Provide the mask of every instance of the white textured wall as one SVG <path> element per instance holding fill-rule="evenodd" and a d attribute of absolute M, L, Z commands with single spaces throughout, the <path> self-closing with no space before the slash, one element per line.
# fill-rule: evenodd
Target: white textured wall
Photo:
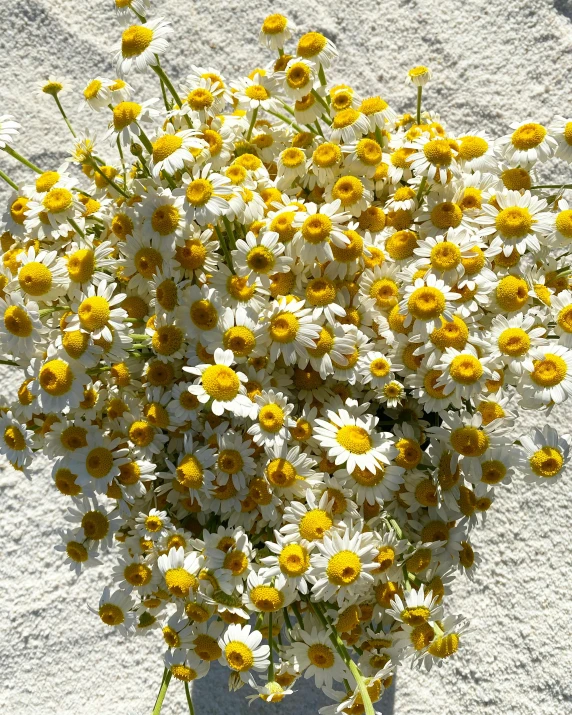
<path fill-rule="evenodd" d="M 176 78 L 192 63 L 217 66 L 231 78 L 268 59 L 256 42 L 260 21 L 271 11 L 284 11 L 302 30 L 317 29 L 334 39 L 341 53 L 333 78 L 351 82 L 361 91 L 378 91 L 398 109 L 412 108 L 413 95 L 403 84 L 404 71 L 420 61 L 433 67 L 435 79 L 426 93 L 427 103 L 455 130 L 485 129 L 504 135 L 511 120 L 548 120 L 556 113 L 572 115 L 569 78 L 572 61 L 572 0 L 330 0 L 326 2 L 290 0 L 277 4 L 268 0 L 153 0 L 153 5 L 174 22 L 177 33 L 165 65 Z M 460 655 L 429 676 L 404 670 L 399 673 L 393 704 L 390 697 L 383 714 L 416 715 L 500 714 L 561 715 L 572 712 L 572 624 L 570 525 L 572 478 L 572 474 L 550 489 L 530 489 L 520 479 L 501 491 L 485 528 L 473 536 L 484 562 L 474 582 L 458 583 L 449 608 L 470 616 L 475 627 Z M 45 463 L 39 463 L 31 483 L 0 465 L 0 585 L 0 711 L 5 715 L 138 715 L 150 712 L 161 676 L 160 645 L 153 639 L 125 642 L 106 631 L 86 607 L 95 603 L 106 580 L 106 568 L 89 572 L 76 583 L 53 550 L 65 503 L 51 486 Z M 37 164 L 53 168 L 65 155 L 66 130 L 50 103 L 33 97 L 34 83 L 44 71 L 65 74 L 80 88 L 93 76 L 111 74 L 110 49 L 120 33 L 107 0 L 0 0 L 0 113 L 14 113 L 25 127 L 20 146 Z M 241 696 L 226 696 L 225 674 L 212 673 L 196 687 L 197 715 L 220 715 L 262 712 L 262 704 L 248 709 Z M 275 708 L 278 713 L 315 715 L 319 699 L 303 684 L 294 699 Z M 175 685 L 168 693 L 165 714 L 186 713 L 182 688 Z M 549 422 L 572 431 L 571 406 L 553 413 Z M 25 174 L 2 154 L 0 167 L 20 182 Z M 80 128 L 89 116 L 76 114 L 77 100 L 66 99 L 72 121 Z M 7 368 L 0 372 L 0 386 L 16 382 Z M 539 418 L 530 413 L 526 426 L 536 424 Z M 1 202 L 7 194 L 0 186 Z"/>

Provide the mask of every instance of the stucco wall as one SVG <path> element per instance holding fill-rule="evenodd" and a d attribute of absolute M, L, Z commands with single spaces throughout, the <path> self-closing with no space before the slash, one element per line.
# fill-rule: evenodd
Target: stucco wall
<path fill-rule="evenodd" d="M 177 31 L 164 65 L 177 78 L 192 63 L 217 67 L 233 78 L 268 58 L 257 44 L 258 25 L 269 11 L 283 11 L 302 29 L 322 30 L 336 42 L 340 52 L 334 78 L 350 82 L 360 90 L 381 92 L 398 109 L 412 108 L 413 94 L 402 82 L 406 69 L 420 61 L 433 67 L 435 77 L 426 94 L 428 104 L 455 130 L 487 129 L 496 135 L 505 134 L 510 122 L 530 117 L 546 122 L 556 113 L 572 115 L 569 78 L 572 59 L 572 2 L 568 0 L 363 0 L 318 2 L 254 0 L 153 0 L 153 6 L 172 20 Z M 550 489 L 530 489 L 519 479 L 501 492 L 485 528 L 473 537 L 484 562 L 474 582 L 459 580 L 450 603 L 452 611 L 470 616 L 475 629 L 459 656 L 431 675 L 403 670 L 383 712 L 401 715 L 514 714 L 563 715 L 572 711 L 572 653 L 570 642 L 572 617 L 570 537 L 571 475 Z M 51 486 L 46 463 L 39 461 L 31 482 L 0 466 L 0 520 L 2 539 L 0 570 L 0 709 L 6 715 L 138 715 L 150 712 L 161 676 L 160 645 L 154 638 L 126 642 L 106 631 L 87 609 L 87 603 L 95 604 L 106 581 L 107 566 L 87 573 L 77 583 L 53 550 L 65 503 Z M 67 75 L 79 90 L 93 75 L 111 75 L 110 49 L 120 34 L 109 3 L 98 0 L 2 0 L 0 7 L 0 113 L 14 113 L 25 127 L 20 146 L 40 166 L 55 167 L 64 156 L 68 132 L 52 105 L 33 96 L 34 82 L 45 72 Z M 262 702 L 249 710 L 241 695 L 227 695 L 224 673 L 211 673 L 196 689 L 197 715 L 262 712 Z M 314 714 L 319 698 L 303 683 L 294 699 L 276 708 L 278 712 Z M 172 687 L 163 712 L 186 713 L 182 688 Z M 94 115 L 77 114 L 78 97 L 66 100 L 73 123 L 80 127 Z M 569 406 L 551 415 L 550 423 L 572 429 Z M 25 175 L 9 158 L 0 155 L 0 167 L 20 182 Z M 1 390 L 14 387 L 15 377 L 4 367 L 0 373 Z M 527 415 L 523 431 L 539 421 L 535 414 Z M 0 201 L 8 195 L 0 186 Z"/>

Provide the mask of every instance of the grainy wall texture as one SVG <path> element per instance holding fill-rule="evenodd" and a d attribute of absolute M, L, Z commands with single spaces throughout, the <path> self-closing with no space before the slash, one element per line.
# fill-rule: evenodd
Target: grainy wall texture
<path fill-rule="evenodd" d="M 321 30 L 335 41 L 341 54 L 332 78 L 352 83 L 359 90 L 380 93 L 400 110 L 413 108 L 413 93 L 402 83 L 407 68 L 421 62 L 432 67 L 435 78 L 426 92 L 427 103 L 455 131 L 485 129 L 498 136 L 506 133 L 512 120 L 548 121 L 555 113 L 572 115 L 569 78 L 572 61 L 572 0 L 351 0 L 285 0 L 277 4 L 269 0 L 152 0 L 154 12 L 169 18 L 177 29 L 164 64 L 174 77 L 183 77 L 191 63 L 218 67 L 229 77 L 236 77 L 268 59 L 256 42 L 260 22 L 270 11 L 284 11 L 301 30 Z M 473 536 L 484 563 L 473 582 L 459 580 L 449 604 L 453 612 L 469 615 L 475 627 L 458 656 L 430 675 L 402 669 L 382 711 L 388 715 L 564 715 L 572 712 L 571 586 L 570 527 L 572 473 L 551 488 L 529 488 L 519 479 L 501 491 L 484 529 Z M 50 483 L 48 464 L 40 459 L 30 482 L 0 464 L 0 521 L 2 538 L 0 606 L 0 709 L 3 715 L 139 715 L 149 713 L 161 678 L 160 643 L 153 638 L 125 642 L 105 629 L 86 607 L 96 603 L 110 571 L 109 565 L 87 573 L 77 582 L 53 550 L 65 505 Z M 33 96 L 35 81 L 48 72 L 68 76 L 79 90 L 93 75 L 112 76 L 111 48 L 120 35 L 108 0 L 1 0 L 0 5 L 0 113 L 14 113 L 25 127 L 19 145 L 36 164 L 54 168 L 65 156 L 67 130 L 48 101 Z M 249 709 L 240 693 L 228 696 L 225 673 L 214 671 L 195 687 L 197 715 L 221 715 L 263 712 L 262 702 Z M 323 701 L 303 682 L 290 702 L 274 707 L 278 713 L 314 715 Z M 166 715 L 186 713 L 182 688 L 171 688 L 164 709 Z M 77 114 L 79 99 L 66 97 L 71 119 L 78 128 L 95 121 L 93 115 Z M 566 406 L 548 419 L 563 431 L 572 429 L 571 408 Z M 14 390 L 17 377 L 7 368 L 1 368 L 0 391 Z M 0 167 L 21 182 L 25 173 L 0 155 Z M 528 414 L 522 426 L 524 432 L 546 418 Z M 560 169 L 557 177 L 570 180 L 570 172 Z M 0 187 L 1 202 L 8 194 Z"/>

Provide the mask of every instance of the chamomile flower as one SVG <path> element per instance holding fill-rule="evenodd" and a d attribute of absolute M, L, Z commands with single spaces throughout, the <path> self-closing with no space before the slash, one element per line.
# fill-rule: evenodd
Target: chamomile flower
<path fill-rule="evenodd" d="M 530 168 L 538 161 L 543 162 L 548 160 L 555 152 L 558 146 L 556 139 L 548 133 L 547 128 L 536 122 L 529 120 L 523 123 L 514 123 L 510 125 L 513 132 L 497 140 L 497 149 L 510 166 L 517 167 Z"/>
<path fill-rule="evenodd" d="M 12 413 L 9 411 L 4 413 L 0 414 L 0 453 L 4 455 L 12 464 L 18 467 L 26 465 L 30 463 L 32 456 L 32 439 L 33 432 L 13 418 Z"/>
<path fill-rule="evenodd" d="M 120 447 L 121 438 L 117 437 L 113 439 L 100 433 L 89 431 L 86 435 L 86 445 L 77 449 L 71 454 L 70 467 L 77 476 L 76 483 L 82 487 L 84 491 L 88 493 L 95 492 L 105 494 L 112 481 L 120 475 L 120 467 L 130 461 L 128 457 L 128 449 Z"/>
<path fill-rule="evenodd" d="M 405 82 L 413 85 L 417 87 L 422 87 L 427 84 L 430 80 L 432 76 L 431 70 L 427 67 L 422 65 L 418 65 L 410 69 L 407 74 Z"/>
<path fill-rule="evenodd" d="M 206 77 L 202 77 L 196 81 L 189 77 L 186 83 L 181 86 L 181 90 L 185 97 L 183 104 L 182 110 L 187 112 L 193 118 L 197 117 L 200 122 L 204 123 L 221 113 L 226 103 L 226 93 L 224 87 L 220 82 L 213 78 Z"/>
<path fill-rule="evenodd" d="M 126 294 L 116 292 L 116 284 L 112 283 L 108 285 L 103 279 L 97 286 L 93 285 L 89 286 L 87 294 L 82 294 L 78 302 L 72 305 L 73 315 L 66 324 L 65 332 L 78 331 L 89 333 L 95 339 L 102 338 L 107 341 L 112 341 L 112 332 L 124 330 L 124 319 L 128 317 L 126 311 L 118 306 L 125 300 Z"/>
<path fill-rule="evenodd" d="M 326 686 L 331 688 L 334 680 L 340 682 L 347 676 L 347 669 L 339 654 L 325 631 L 319 632 L 315 627 L 310 631 L 300 629 L 296 634 L 298 640 L 293 642 L 287 650 L 288 658 L 303 674 L 305 678 L 313 678 L 317 687 L 322 687 Z"/>
<path fill-rule="evenodd" d="M 236 243 L 236 250 L 232 251 L 233 262 L 238 276 L 246 278 L 249 286 L 258 279 L 263 286 L 267 288 L 270 286 L 270 277 L 278 273 L 287 273 L 295 261 L 291 257 L 284 255 L 285 249 L 284 244 L 279 242 L 279 234 L 273 231 L 260 232 L 257 237 L 251 232 L 247 233 L 245 240 L 239 239 Z"/>
<path fill-rule="evenodd" d="M 11 115 L 0 115 L 0 149 L 3 149 L 12 142 L 15 137 L 19 134 L 19 130 L 22 126 L 17 122 L 15 121 Z"/>
<path fill-rule="evenodd" d="M 522 373 L 523 364 L 529 355 L 531 348 L 543 345 L 546 341 L 546 329 L 538 324 L 534 316 L 517 314 L 509 318 L 499 315 L 494 318 L 491 326 L 490 339 L 491 346 L 489 355 L 494 364 L 501 364 L 517 375 Z"/>
<path fill-rule="evenodd" d="M 525 400 L 537 406 L 563 403 L 572 393 L 572 351 L 562 345 L 555 344 L 532 348 L 523 365 L 522 381 L 519 387 Z"/>
<path fill-rule="evenodd" d="M 279 111 L 281 107 L 280 102 L 277 96 L 278 92 L 278 88 L 274 79 L 269 76 L 264 76 L 257 72 L 252 78 L 246 77 L 239 82 L 234 83 L 233 88 L 236 90 L 234 96 L 238 103 L 238 107 L 248 112 L 252 112 L 260 110 L 273 111 Z"/>
<path fill-rule="evenodd" d="M 523 435 L 520 439 L 523 455 L 519 464 L 519 469 L 524 473 L 525 479 L 528 483 L 542 484 L 553 481 L 561 477 L 569 461 L 570 445 L 570 435 L 566 434 L 559 436 L 556 430 L 549 425 L 545 425 L 542 430 L 534 427 L 531 434 Z"/>
<path fill-rule="evenodd" d="M 251 402 L 247 396 L 245 387 L 246 377 L 243 373 L 235 371 L 231 366 L 234 361 L 233 351 L 217 348 L 214 354 L 214 364 L 210 365 L 206 364 L 185 368 L 190 373 L 198 376 L 193 384 L 188 389 L 190 393 L 196 396 L 201 404 L 210 403 L 210 408 L 214 414 L 222 415 L 225 410 L 240 416 L 249 414 L 251 407 Z"/>
<path fill-rule="evenodd" d="M 411 284 L 406 286 L 403 299 L 399 304 L 399 308 L 406 316 L 404 323 L 404 327 L 411 325 L 414 332 L 424 337 L 441 326 L 441 317 L 451 322 L 452 318 L 453 301 L 459 300 L 459 294 L 451 290 L 447 284 L 430 273 L 426 278 L 418 278 Z"/>
<path fill-rule="evenodd" d="M 202 167 L 198 166 L 194 167 L 191 174 L 186 174 L 183 178 L 183 187 L 174 191 L 175 195 L 184 195 L 184 207 L 188 221 L 194 221 L 200 226 L 216 222 L 219 217 L 226 215 L 229 209 L 228 200 L 233 192 L 230 180 L 221 174 L 211 171 L 211 165 L 207 164 Z"/>
<path fill-rule="evenodd" d="M 157 562 L 158 567 L 164 579 L 166 587 L 170 594 L 179 599 L 183 599 L 188 597 L 191 591 L 197 590 L 199 583 L 197 577 L 203 562 L 203 557 L 196 552 L 185 553 L 182 547 L 176 548 L 172 547 L 167 554 L 162 554 L 159 558 Z"/>
<path fill-rule="evenodd" d="M 119 589 L 111 593 L 109 587 L 105 587 L 99 602 L 98 609 L 90 608 L 91 611 L 99 616 L 102 622 L 108 626 L 115 628 L 121 634 L 127 636 L 135 631 L 136 615 L 133 610 L 134 604 L 129 594 Z"/>
<path fill-rule="evenodd" d="M 250 625 L 231 624 L 219 639 L 218 643 L 221 650 L 219 661 L 222 665 L 226 665 L 238 675 L 242 681 L 247 682 L 252 678 L 251 670 L 259 672 L 267 670 L 269 663 L 269 645 L 261 645 L 262 635 L 259 630 L 252 630 Z"/>
<path fill-rule="evenodd" d="M 153 175 L 157 180 L 163 172 L 172 174 L 193 164 L 195 160 L 193 152 L 199 152 L 206 148 L 206 143 L 199 137 L 199 132 L 193 129 L 185 129 L 176 132 L 170 123 L 165 131 L 153 142 L 151 161 Z"/>
<path fill-rule="evenodd" d="M 30 374 L 34 379 L 29 387 L 30 391 L 36 398 L 43 411 L 47 413 L 65 413 L 77 409 L 84 398 L 84 388 L 90 382 L 90 378 L 84 371 L 83 366 L 75 361 L 59 354 L 54 350 L 48 350 L 47 359 L 33 358 L 30 365 Z"/>
<path fill-rule="evenodd" d="M 425 136 L 414 141 L 411 146 L 416 150 L 410 157 L 412 170 L 419 176 L 427 177 L 430 180 L 437 180 L 444 186 L 452 176 L 460 172 L 451 146 L 447 140 L 442 138 L 432 138 Z"/>
<path fill-rule="evenodd" d="M 282 393 L 271 390 L 259 393 L 255 398 L 257 419 L 248 430 L 255 443 L 268 448 L 275 444 L 279 448 L 288 439 L 289 431 L 295 424 L 290 415 L 293 410 L 293 406 Z"/>
<path fill-rule="evenodd" d="M 131 20 L 133 20 L 136 14 L 145 16 L 150 7 L 150 0 L 114 0 L 115 6 L 115 13 L 118 20 L 122 25 L 129 24 Z"/>
<path fill-rule="evenodd" d="M 132 69 L 142 73 L 147 67 L 156 65 L 158 56 L 164 53 L 168 46 L 167 38 L 173 31 L 170 23 L 161 18 L 157 18 L 140 25 L 135 24 L 130 26 L 123 31 L 121 41 L 115 48 L 115 58 L 117 73 L 121 77 L 129 73 Z"/>
<path fill-rule="evenodd" d="M 282 15 L 275 13 L 267 16 L 262 24 L 259 36 L 260 43 L 265 46 L 274 51 L 282 49 L 285 43 L 291 36 L 291 30 L 289 26 L 288 19 Z"/>
<path fill-rule="evenodd" d="M 62 541 L 55 546 L 54 550 L 65 556 L 64 564 L 67 564 L 77 577 L 81 574 L 82 570 L 90 567 L 100 565 L 101 561 L 97 558 L 98 554 L 98 550 L 95 544 L 90 544 L 84 540 L 84 536 L 76 530 L 66 529 L 61 532 Z"/>
<path fill-rule="evenodd" d="M 281 298 L 272 304 L 264 317 L 264 322 L 270 338 L 270 361 L 275 362 L 280 354 L 287 364 L 294 364 L 299 357 L 306 357 L 307 349 L 316 347 L 316 342 L 320 334 L 319 326 L 313 322 L 312 309 L 304 307 L 304 301 L 295 300 L 289 301 L 285 298 Z"/>
<path fill-rule="evenodd" d="M 5 300 L 0 297 L 0 342 L 4 353 L 15 357 L 28 356 L 34 353 L 35 345 L 42 342 L 44 330 L 41 322 L 37 303 L 30 301 L 25 303 L 21 294 L 16 292 L 5 295 Z"/>

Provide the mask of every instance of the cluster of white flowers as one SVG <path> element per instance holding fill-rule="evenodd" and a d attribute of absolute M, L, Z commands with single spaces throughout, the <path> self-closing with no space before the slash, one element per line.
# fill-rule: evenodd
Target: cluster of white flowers
<path fill-rule="evenodd" d="M 409 71 L 408 80 L 417 90 L 417 114 L 398 115 L 379 95 L 361 96 L 347 84 L 329 86 L 325 75 L 337 54 L 334 43 L 315 31 L 300 36 L 293 56 L 283 52 L 291 27 L 282 15 L 266 17 L 259 38 L 278 58 L 230 84 L 216 69 L 194 66 L 182 83 L 172 82 L 159 63 L 172 31 L 164 19 L 147 20 L 148 0 L 116 0 L 118 18 L 127 24 L 116 52 L 118 78 L 95 77 L 83 91 L 83 105 L 110 118 L 105 137 L 76 133 L 59 100 L 67 81 L 51 76 L 39 89 L 54 98 L 74 137 L 70 162 L 43 172 L 12 147 L 20 125 L 0 116 L 0 148 L 38 173 L 34 181 L 19 188 L 3 171 L 0 175 L 15 189 L 1 223 L 0 346 L 3 361 L 24 371 L 16 402 L 0 407 L 0 450 L 17 470 L 28 474 L 35 450 L 48 455 L 68 525 L 57 548 L 77 574 L 111 552 L 114 578 L 95 611 L 104 623 L 127 635 L 156 637 L 165 650 L 162 695 L 172 676 L 186 683 L 205 676 L 216 659 L 231 670 L 230 687 L 248 684 L 256 697 L 276 702 L 290 693 L 298 676 L 310 677 L 335 702 L 322 713 L 370 714 L 398 665 L 408 660 L 429 668 L 456 652 L 467 625 L 462 618 L 445 614 L 445 602 L 457 573 L 472 578 L 480 559 L 471 546 L 471 534 L 493 503 L 497 487 L 520 471 L 529 482 L 548 484 L 560 476 L 569 460 L 570 439 L 545 426 L 515 441 L 512 432 L 521 408 L 545 414 L 572 394 L 572 210 L 561 188 L 535 186 L 537 165 L 555 156 L 572 162 L 572 122 L 558 116 L 549 128 L 528 119 L 497 141 L 481 131 L 453 137 L 434 113 L 422 111 L 422 89 L 431 76 L 424 66 Z M 147 71 L 160 97 L 137 101 L 125 78 L 132 70 Z"/>

